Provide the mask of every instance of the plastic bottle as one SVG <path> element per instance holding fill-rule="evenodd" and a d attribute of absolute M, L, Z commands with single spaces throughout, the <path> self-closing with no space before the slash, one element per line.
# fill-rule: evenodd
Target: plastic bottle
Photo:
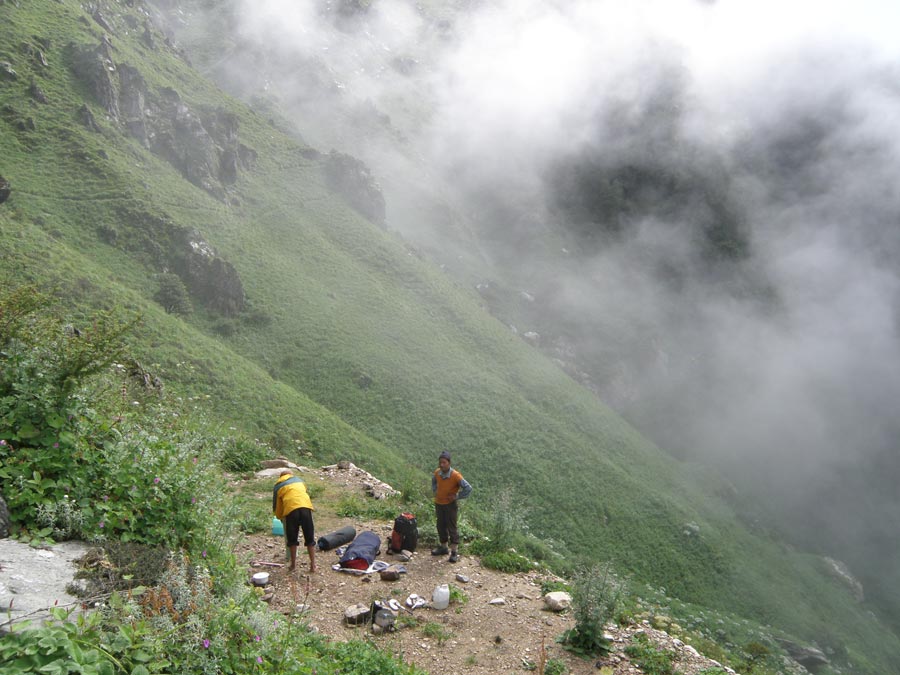
<path fill-rule="evenodd" d="M 282 521 L 276 517 L 273 516 L 272 523 L 272 534 L 276 536 L 284 536 L 284 530 Z"/>
<path fill-rule="evenodd" d="M 450 592 L 448 584 L 441 584 L 435 588 L 432 598 L 432 607 L 435 609 L 446 609 L 449 605 Z"/>

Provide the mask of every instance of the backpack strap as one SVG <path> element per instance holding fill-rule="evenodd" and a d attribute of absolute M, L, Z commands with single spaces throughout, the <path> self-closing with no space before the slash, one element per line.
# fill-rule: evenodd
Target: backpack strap
<path fill-rule="evenodd" d="M 301 483 L 305 482 L 301 478 L 294 476 L 284 481 L 276 483 L 273 489 L 272 506 L 273 513 L 276 511 L 277 503 L 277 499 L 278 491 L 283 487 L 287 485 L 299 482 Z"/>

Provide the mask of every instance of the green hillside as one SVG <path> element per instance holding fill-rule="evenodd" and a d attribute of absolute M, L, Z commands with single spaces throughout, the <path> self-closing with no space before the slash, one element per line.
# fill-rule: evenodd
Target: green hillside
<path fill-rule="evenodd" d="M 134 358 L 172 394 L 191 398 L 221 425 L 258 437 L 290 457 L 309 452 L 317 463 L 349 458 L 390 482 L 405 481 L 423 492 L 439 451 L 447 448 L 475 491 L 467 518 L 485 517 L 500 496 L 508 493 L 537 540 L 550 543 L 570 567 L 580 561 L 611 561 L 621 573 L 665 590 L 668 595 L 772 625 L 801 641 L 815 642 L 857 673 L 895 673 L 900 642 L 826 572 L 824 563 L 744 526 L 738 498 L 715 475 L 671 459 L 483 309 L 480 299 L 369 218 L 329 178 L 335 158 L 306 146 L 277 122 L 229 97 L 193 70 L 141 13 L 141 2 L 104 4 L 101 13 L 109 32 L 76 1 L 0 3 L 0 60 L 10 64 L 0 72 L 0 174 L 11 183 L 11 196 L 0 207 L 0 275 L 10 286 L 32 281 L 57 291 L 75 325 L 98 307 L 143 317 L 130 347 Z M 193 313 L 167 313 L 157 301 L 161 275 L 175 273 L 190 295 Z M 144 85 L 128 91 L 124 77 L 141 76 Z M 102 56 L 103 35 L 110 35 L 107 63 Z"/>

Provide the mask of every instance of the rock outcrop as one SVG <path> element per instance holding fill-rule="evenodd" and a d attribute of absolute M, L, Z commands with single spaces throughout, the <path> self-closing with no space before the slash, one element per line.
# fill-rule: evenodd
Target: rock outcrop
<path fill-rule="evenodd" d="M 0 204 L 4 203 L 9 197 L 11 193 L 11 187 L 9 181 L 4 178 L 0 175 Z"/>
<path fill-rule="evenodd" d="M 859 602 L 863 602 L 865 598 L 864 588 L 862 583 L 853 575 L 849 567 L 843 562 L 824 556 L 824 560 L 830 573 L 850 590 L 854 597 Z"/>
<path fill-rule="evenodd" d="M 197 299 L 208 308 L 227 316 L 234 316 L 244 309 L 246 299 L 241 279 L 232 264 L 219 256 L 210 244 L 203 239 L 197 232 L 187 232 L 176 253 L 177 257 L 173 263 L 176 272 L 182 279 L 193 297 Z"/>
<path fill-rule="evenodd" d="M 78 78 L 87 85 L 93 96 L 103 107 L 112 120 L 119 121 L 119 103 L 115 77 L 117 69 L 112 57 L 112 45 L 105 35 L 98 46 L 93 47 L 70 44 L 72 68 Z"/>
<path fill-rule="evenodd" d="M 72 47 L 74 72 L 84 82 L 114 122 L 123 125 L 143 146 L 164 159 L 181 173 L 187 180 L 221 200 L 226 200 L 226 188 L 238 180 L 241 170 L 253 168 L 257 152 L 238 141 L 238 116 L 220 109 L 207 111 L 194 109 L 184 101 L 178 92 L 167 87 L 152 91 L 140 70 L 128 64 L 116 64 L 113 59 L 111 42 L 106 37 L 96 48 Z"/>
<path fill-rule="evenodd" d="M 375 224 L 383 227 L 386 216 L 386 209 L 384 196 L 369 169 L 362 161 L 347 154 L 332 150 L 325 159 L 324 169 L 328 187 L 339 194 L 359 213 Z"/>

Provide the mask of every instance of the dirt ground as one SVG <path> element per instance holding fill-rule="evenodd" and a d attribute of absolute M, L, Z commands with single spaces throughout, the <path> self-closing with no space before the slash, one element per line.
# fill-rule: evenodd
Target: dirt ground
<path fill-rule="evenodd" d="M 675 667 L 685 675 L 694 675 L 719 664 L 702 657 L 686 644 L 646 625 L 608 626 L 608 633 L 614 640 L 613 650 L 605 657 L 586 660 L 565 651 L 555 640 L 575 623 L 570 612 L 558 613 L 546 609 L 541 590 L 542 582 L 554 578 L 546 572 L 508 574 L 484 568 L 477 557 L 462 555 L 456 564 L 449 563 L 446 556 L 433 557 L 427 549 L 419 549 L 407 563 L 386 552 L 392 524 L 344 520 L 319 509 L 315 512 L 317 537 L 349 524 L 359 533 L 370 529 L 382 539 L 381 561 L 405 565 L 407 572 L 396 581 L 383 581 L 377 573 L 359 576 L 331 569 L 339 560 L 334 551 L 317 552 L 318 572 L 310 575 L 308 560 L 302 544 L 298 552 L 298 567 L 292 574 L 286 569 L 283 538 L 270 535 L 250 535 L 239 545 L 238 558 L 247 564 L 248 576 L 260 571 L 270 572 L 270 583 L 260 591 L 269 597 L 270 607 L 286 615 L 299 610 L 311 628 L 336 640 L 370 639 L 384 649 L 433 674 L 465 673 L 472 675 L 493 675 L 501 673 L 541 672 L 538 663 L 552 659 L 563 662 L 570 674 L 626 675 L 643 672 L 622 652 L 637 631 L 642 631 L 661 648 L 672 650 L 679 656 Z M 402 606 L 411 593 L 430 601 L 436 585 L 447 583 L 459 590 L 461 598 L 442 611 L 426 606 L 411 611 L 400 610 L 395 631 L 374 635 L 371 624 L 357 627 L 345 624 L 344 609 L 359 603 L 370 606 L 373 601 L 397 600 Z M 366 493 L 372 483 L 364 474 L 355 478 L 352 470 L 303 469 L 299 475 L 339 483 L 344 489 Z"/>

